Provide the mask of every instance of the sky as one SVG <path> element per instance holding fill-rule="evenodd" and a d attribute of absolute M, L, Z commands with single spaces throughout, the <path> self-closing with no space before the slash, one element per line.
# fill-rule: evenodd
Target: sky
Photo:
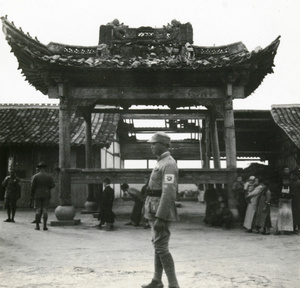
<path fill-rule="evenodd" d="M 272 104 L 289 104 L 300 103 L 300 98 L 297 92 L 299 78 L 300 56 L 300 39 L 299 35 L 300 21 L 299 13 L 300 1 L 296 0 L 197 0 L 172 1 L 156 0 L 149 1 L 137 0 L 116 0 L 112 1 L 90 0 L 81 1 L 75 0 L 21 0 L 0 0 L 0 16 L 8 15 L 8 20 L 14 22 L 17 27 L 21 27 L 25 33 L 29 32 L 32 37 L 37 37 L 41 43 L 46 45 L 50 42 L 84 46 L 93 46 L 98 44 L 99 30 L 100 25 L 106 24 L 116 18 L 121 22 L 130 27 L 135 28 L 142 26 L 162 27 L 174 19 L 184 23 L 189 22 L 193 25 L 194 37 L 194 44 L 200 46 L 217 46 L 242 41 L 250 52 L 259 46 L 264 48 L 281 34 L 281 42 L 275 60 L 274 74 L 267 75 L 260 87 L 251 95 L 247 98 L 242 100 L 234 100 L 234 109 L 259 109 L 270 110 Z M 17 61 L 5 39 L 4 34 L 0 32 L 0 103 L 58 103 L 57 100 L 50 99 L 29 84 L 17 69 L 18 65 Z"/>

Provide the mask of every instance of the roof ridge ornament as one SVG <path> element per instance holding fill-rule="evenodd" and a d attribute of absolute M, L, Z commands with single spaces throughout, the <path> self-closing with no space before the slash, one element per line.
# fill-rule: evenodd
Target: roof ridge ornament
<path fill-rule="evenodd" d="M 106 25 L 101 25 L 99 35 L 99 44 L 106 44 L 110 47 L 113 47 L 115 45 L 125 45 L 129 43 L 133 44 L 148 45 L 157 45 L 162 44 L 177 43 L 183 45 L 188 42 L 193 44 L 193 29 L 190 23 L 181 24 L 180 21 L 172 20 L 170 25 L 169 23 L 161 28 L 155 28 L 147 26 L 143 26 L 138 28 L 131 28 L 123 23 L 120 23 L 118 19 L 114 19 L 114 20 Z"/>

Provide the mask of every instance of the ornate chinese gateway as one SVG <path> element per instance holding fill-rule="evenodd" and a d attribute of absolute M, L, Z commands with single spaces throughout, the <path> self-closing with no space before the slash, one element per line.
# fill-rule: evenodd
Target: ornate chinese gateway
<path fill-rule="evenodd" d="M 187 171 L 181 170 L 180 175 L 182 183 L 215 183 L 216 179 L 228 185 L 228 196 L 230 209 L 235 210 L 231 189 L 236 172 L 236 151 L 234 121 L 232 101 L 237 98 L 246 98 L 258 88 L 267 74 L 273 73 L 274 59 L 280 42 L 279 37 L 263 49 L 259 47 L 249 52 L 242 42 L 216 47 L 208 47 L 198 46 L 193 43 L 193 29 L 190 23 L 183 24 L 175 20 L 161 28 L 144 27 L 130 28 L 116 19 L 110 23 L 100 26 L 98 45 L 92 46 L 75 46 L 53 42 L 45 45 L 16 27 L 6 17 L 2 17 L 3 31 L 9 44 L 19 63 L 19 67 L 29 83 L 48 97 L 60 99 L 60 174 L 60 191 L 63 205 L 71 205 L 70 188 L 72 173 L 70 169 L 70 110 L 75 109 L 86 120 L 86 157 L 87 169 L 81 171 L 80 178 L 87 183 L 94 180 L 95 175 L 109 175 L 117 184 L 121 175 L 133 178 L 142 183 L 148 171 L 132 172 L 121 169 L 92 171 L 90 166 L 91 160 L 91 115 L 96 105 L 112 105 L 117 108 L 113 113 L 132 113 L 129 107 L 133 105 L 166 105 L 173 114 L 179 113 L 177 107 L 205 106 L 207 111 L 194 111 L 198 117 L 205 121 L 207 140 L 212 139 L 211 143 L 215 169 L 196 169 Z M 224 118 L 223 131 L 225 146 L 227 169 L 220 169 L 220 155 L 216 119 L 217 115 Z M 162 112 L 157 109 L 157 114 Z"/>

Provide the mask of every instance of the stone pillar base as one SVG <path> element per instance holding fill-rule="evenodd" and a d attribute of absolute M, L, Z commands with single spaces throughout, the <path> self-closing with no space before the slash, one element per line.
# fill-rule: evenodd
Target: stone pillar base
<path fill-rule="evenodd" d="M 87 211 L 94 212 L 98 210 L 97 203 L 94 201 L 86 201 L 84 205 L 84 206 L 86 210 Z"/>
<path fill-rule="evenodd" d="M 82 222 L 81 221 L 80 219 L 76 219 L 72 220 L 67 220 L 51 221 L 50 224 L 52 226 L 73 226 L 78 225 Z"/>
<path fill-rule="evenodd" d="M 76 209 L 72 206 L 58 206 L 55 210 L 54 212 L 56 216 L 57 219 L 63 221 L 72 221 L 74 218 L 76 214 Z"/>
<path fill-rule="evenodd" d="M 230 208 L 231 213 L 232 211 L 233 219 L 234 221 L 238 221 L 239 219 L 239 214 L 237 208 Z"/>

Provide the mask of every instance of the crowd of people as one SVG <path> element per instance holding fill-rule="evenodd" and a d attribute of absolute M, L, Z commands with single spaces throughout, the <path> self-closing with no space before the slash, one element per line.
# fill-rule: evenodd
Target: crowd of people
<path fill-rule="evenodd" d="M 298 234 L 300 226 L 300 189 L 299 170 L 290 171 L 287 167 L 285 167 L 281 176 L 280 189 L 278 195 L 278 199 L 277 203 L 272 202 L 273 197 L 270 188 L 270 184 L 268 180 L 264 179 L 260 176 L 251 176 L 244 182 L 241 176 L 239 176 L 233 186 L 234 197 L 236 202 L 240 220 L 248 233 L 254 232 L 266 235 L 270 235 L 270 230 L 272 226 L 271 219 L 271 205 L 277 206 L 278 210 L 277 217 L 275 224 L 275 235 L 289 234 L 293 233 Z"/>
<path fill-rule="evenodd" d="M 244 182 L 241 175 L 238 176 L 232 188 L 240 221 L 248 233 L 260 233 L 264 235 L 270 235 L 272 226 L 271 217 L 271 206 L 277 206 L 278 210 L 276 222 L 274 224 L 275 235 L 287 234 L 292 233 L 298 234 L 300 226 L 300 189 L 299 170 L 289 171 L 288 167 L 284 167 L 281 177 L 280 191 L 275 198 L 272 194 L 269 181 L 259 176 L 250 175 Z M 32 223 L 36 224 L 36 230 L 40 230 L 41 219 L 43 219 L 43 230 L 48 230 L 47 225 L 49 203 L 51 195 L 51 190 L 55 186 L 53 177 L 46 172 L 46 163 L 42 161 L 37 166 L 37 173 L 31 178 L 31 195 L 30 206 L 35 208 L 35 219 Z M 203 198 L 201 202 L 206 203 L 206 207 L 204 223 L 212 226 L 230 228 L 234 222 L 234 218 L 231 211 L 228 207 L 227 194 L 223 188 L 217 185 L 208 184 Z M 128 196 L 135 201 L 129 221 L 124 225 L 130 225 L 136 227 L 143 224 L 144 228 L 150 228 L 148 220 L 144 218 L 145 201 L 147 196 L 147 188 L 150 180 L 147 178 L 141 190 L 131 187 L 126 182 L 121 185 L 124 197 Z M 11 169 L 8 176 L 3 180 L 2 185 L 5 189 L 5 196 L 4 207 L 7 211 L 7 218 L 4 222 L 15 222 L 15 217 L 18 200 L 21 196 L 20 180 L 16 175 L 15 169 Z M 115 198 L 114 191 L 110 186 L 110 179 L 106 178 L 103 182 L 104 186 L 98 217 L 99 223 L 98 228 L 101 230 L 104 224 L 107 231 L 113 231 L 114 227 L 115 215 L 112 209 Z M 276 203 L 271 200 L 277 199 Z"/>

